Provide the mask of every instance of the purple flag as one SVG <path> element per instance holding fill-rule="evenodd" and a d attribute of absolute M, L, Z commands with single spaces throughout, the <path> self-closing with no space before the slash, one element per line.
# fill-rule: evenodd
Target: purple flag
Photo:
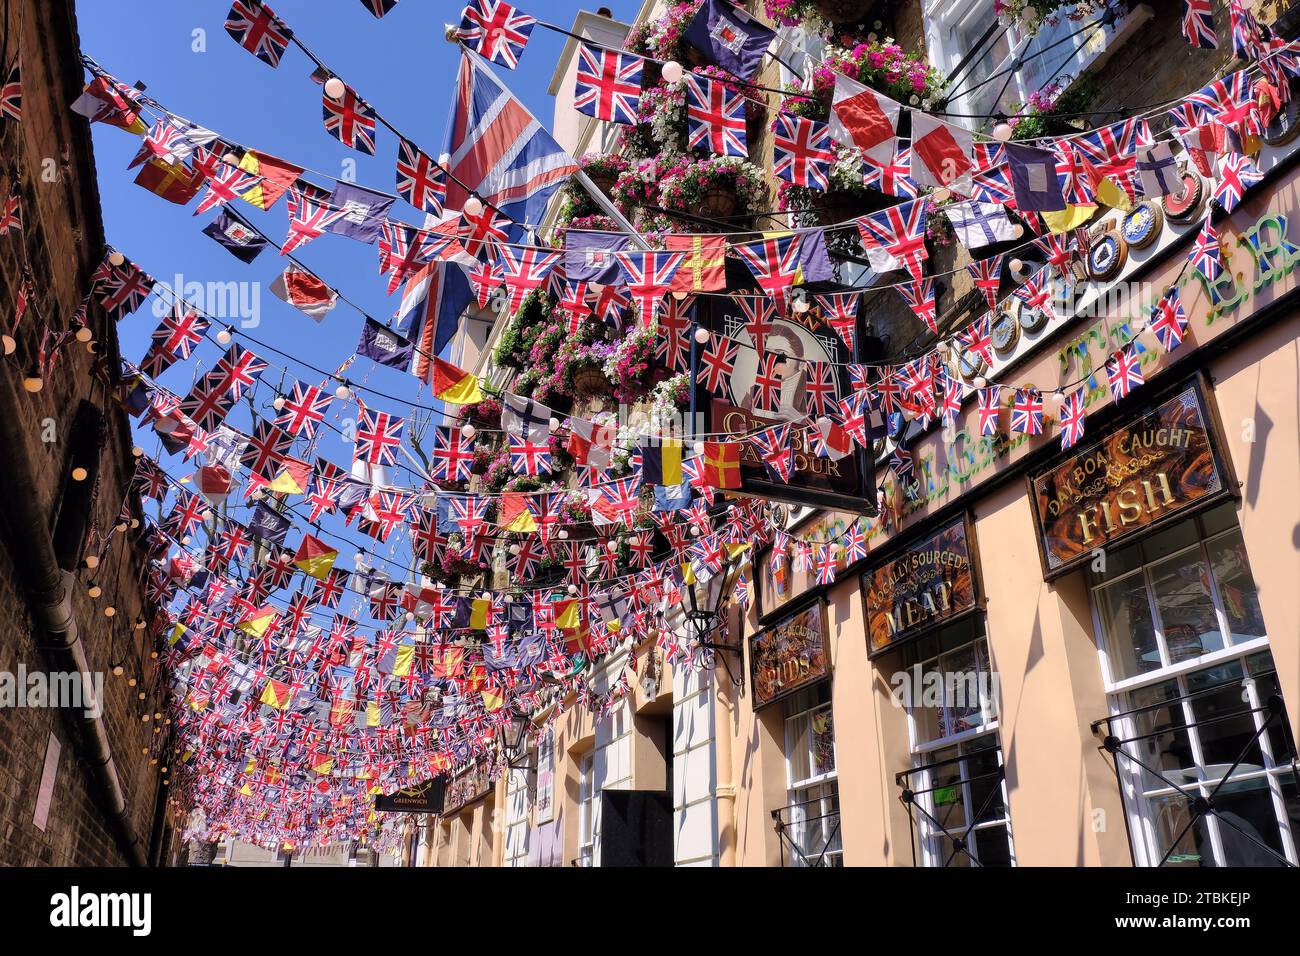
<path fill-rule="evenodd" d="M 340 182 L 329 197 L 329 204 L 337 209 L 345 211 L 343 215 L 328 228 L 331 233 L 347 236 L 367 244 L 377 243 L 381 236 L 381 229 L 396 198 L 349 183 Z"/>
<path fill-rule="evenodd" d="M 369 358 L 381 365 L 405 370 L 410 367 L 414 348 L 411 342 L 407 339 L 373 319 L 367 317 L 356 350 L 357 355 Z"/>

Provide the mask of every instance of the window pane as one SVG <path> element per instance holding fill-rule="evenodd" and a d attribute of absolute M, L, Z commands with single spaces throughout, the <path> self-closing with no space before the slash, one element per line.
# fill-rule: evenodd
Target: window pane
<path fill-rule="evenodd" d="M 982 866 L 1009 866 L 1011 861 L 1010 850 L 1010 837 L 1006 826 L 1000 826 L 975 831 L 972 836 L 978 861 Z"/>
<path fill-rule="evenodd" d="M 1201 521 L 1206 535 L 1213 535 L 1221 531 L 1237 527 L 1238 523 L 1236 511 L 1236 502 L 1231 499 L 1213 507 L 1201 515 Z"/>
<path fill-rule="evenodd" d="M 1220 840 L 1224 854 L 1224 866 L 1278 866 L 1282 863 L 1259 844 L 1263 844 L 1277 853 L 1284 855 L 1274 802 L 1266 780 L 1262 778 L 1248 781 L 1225 783 L 1216 796 L 1214 801 L 1219 821 Z"/>
<path fill-rule="evenodd" d="M 1194 697 L 1190 701 L 1202 750 L 1206 775 L 1211 781 L 1221 778 L 1245 751 L 1244 756 L 1234 775 L 1263 768 L 1263 757 L 1257 741 L 1252 743 L 1256 728 L 1245 693 L 1244 672 L 1239 662 L 1233 662 L 1189 676 L 1188 689 L 1194 691 L 1200 686 L 1222 685 L 1213 691 Z"/>
<path fill-rule="evenodd" d="M 1142 540 L 1142 544 L 1146 561 L 1150 563 L 1187 548 L 1198 540 L 1197 526 L 1194 520 L 1185 520 Z"/>
<path fill-rule="evenodd" d="M 810 728 L 809 715 L 805 714 L 787 721 L 789 773 L 791 782 L 795 784 L 811 777 L 810 750 L 809 734 Z"/>
<path fill-rule="evenodd" d="M 1154 858 L 1150 861 L 1152 865 L 1158 864 L 1178 836 L 1182 835 L 1169 854 L 1164 865 L 1169 866 L 1214 866 L 1215 862 L 1204 819 L 1199 819 L 1184 833 L 1184 829 L 1192 819 L 1187 798 L 1176 793 L 1166 797 L 1152 798 L 1149 802 L 1151 810 L 1149 819 L 1154 835 Z"/>
<path fill-rule="evenodd" d="M 977 823 L 1003 818 L 1006 814 L 1002 793 L 1002 776 L 996 750 L 991 749 L 971 757 L 964 761 L 971 798 L 970 815 Z M 977 748 L 988 747 L 989 738 L 982 738 Z"/>
<path fill-rule="evenodd" d="M 911 710 L 918 744 L 939 739 L 948 735 L 942 701 L 938 699 L 931 689 L 942 684 L 942 676 L 936 660 L 922 667 L 920 686 L 914 688 L 914 697 Z"/>
<path fill-rule="evenodd" d="M 813 773 L 818 776 L 833 772 L 835 768 L 834 731 L 831 707 L 827 707 L 814 713 L 810 718 L 812 748 L 811 757 Z"/>
<path fill-rule="evenodd" d="M 1255 584 L 1250 569 L 1240 531 L 1234 531 L 1207 542 L 1207 547 L 1223 607 L 1235 643 L 1266 635 Z"/>
<path fill-rule="evenodd" d="M 1166 645 L 1171 663 L 1177 663 L 1223 648 L 1224 643 L 1213 601 L 1209 569 L 1197 549 L 1182 553 L 1152 567 L 1150 573 Z"/>
<path fill-rule="evenodd" d="M 1144 580 L 1141 574 L 1137 574 L 1099 590 L 1100 608 L 1106 638 L 1112 679 L 1118 681 L 1158 669 L 1161 665 L 1161 661 Z"/>
<path fill-rule="evenodd" d="M 952 735 L 980 727 L 982 723 L 982 711 L 979 690 L 979 675 L 975 646 L 971 644 L 940 659 L 943 672 L 943 688 L 946 735 Z"/>
<path fill-rule="evenodd" d="M 1185 788 L 1198 779 L 1190 741 L 1186 730 L 1183 707 L 1178 701 L 1163 707 L 1151 706 L 1163 701 L 1170 701 L 1179 696 L 1178 685 L 1174 680 L 1134 692 L 1130 697 L 1133 708 L 1149 708 L 1133 715 L 1134 739 L 1123 746 L 1143 765 L 1141 787 L 1143 791 L 1157 790 L 1174 784 Z"/>

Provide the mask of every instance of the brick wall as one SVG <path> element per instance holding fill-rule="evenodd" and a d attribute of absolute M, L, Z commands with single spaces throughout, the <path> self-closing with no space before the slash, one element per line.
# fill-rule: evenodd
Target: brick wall
<path fill-rule="evenodd" d="M 53 526 L 70 472 L 68 434 L 79 403 L 90 402 L 105 413 L 107 426 L 101 438 L 93 523 L 112 543 L 94 577 L 104 594 L 95 601 L 86 592 L 93 572 L 81 570 L 73 587 L 73 607 L 92 672 L 104 673 L 106 729 L 126 797 L 131 830 L 147 852 L 164 761 L 150 762 L 165 737 L 140 715 L 163 709 L 156 675 L 150 668 L 147 632 L 133 627 L 144 606 L 140 583 L 144 564 L 134 530 L 112 534 L 134 468 L 128 421 L 92 370 L 95 358 L 84 344 L 73 342 L 64 350 L 39 393 L 29 394 L 17 383 L 35 360 L 43 328 L 65 329 L 89 287 L 89 277 L 105 251 L 88 122 L 66 109 L 83 86 L 72 0 L 13 0 L 4 30 L 10 57 L 20 48 L 25 92 L 23 123 L 0 122 L 0 189 L 8 190 L 12 175 L 20 179 L 25 230 L 0 239 L 0 314 L 8 325 L 24 268 L 30 272 L 35 292 L 29 311 L 16 331 L 17 351 L 0 362 L 7 380 L 0 396 L 0 414 L 18 423 L 28 440 L 2 454 L 26 457 L 38 478 L 34 504 Z M 0 709 L 0 865 L 121 865 L 129 860 L 99 807 L 89 771 L 80 763 L 76 724 L 53 709 Z M 24 558 L 7 531 L 0 547 L 0 671 L 48 670 L 19 570 Z M 62 750 L 44 833 L 32 823 L 50 733 L 58 737 Z M 114 370 L 119 364 L 115 329 L 95 306 L 88 315 L 96 345 Z M 109 673 L 118 660 L 127 670 L 119 679 Z M 118 613 L 110 619 L 102 611 L 111 603 Z M 139 686 L 126 686 L 133 674 Z"/>

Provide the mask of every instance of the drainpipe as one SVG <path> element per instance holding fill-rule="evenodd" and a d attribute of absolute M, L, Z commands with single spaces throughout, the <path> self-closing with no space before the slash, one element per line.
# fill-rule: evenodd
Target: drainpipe
<path fill-rule="evenodd" d="M 49 670 L 80 674 L 83 708 L 61 710 L 66 722 L 79 743 L 79 758 L 86 767 L 108 824 L 132 865 L 147 866 L 145 848 L 133 831 L 103 716 L 89 717 L 86 712 L 101 713 L 102 702 L 95 700 L 95 685 L 71 604 L 68 574 L 57 565 L 48 518 L 38 512 L 34 463 L 18 450 L 25 449 L 27 438 L 19 415 L 0 415 L 0 446 L 12 451 L 0 457 L 0 484 L 8 493 L 3 516 L 10 552 L 28 593 L 28 605 L 37 624 L 45 631 L 41 646 Z M 12 376 L 7 376 L 4 397 L 9 408 L 20 409 L 27 396 L 16 393 Z"/>
<path fill-rule="evenodd" d="M 718 865 L 722 867 L 735 866 L 738 840 L 736 814 L 737 793 L 734 780 L 733 757 L 733 735 L 735 730 L 736 688 L 725 668 L 720 672 L 716 666 L 713 670 L 714 678 L 714 754 L 716 779 L 715 794 L 718 819 L 719 853 Z M 738 643 L 743 641 L 744 616 L 734 608 L 729 611 L 731 631 Z M 744 659 L 742 653 L 737 666 L 744 669 Z"/>

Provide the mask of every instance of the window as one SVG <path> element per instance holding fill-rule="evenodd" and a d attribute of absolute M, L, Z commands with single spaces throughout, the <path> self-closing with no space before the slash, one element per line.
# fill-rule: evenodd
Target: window
<path fill-rule="evenodd" d="M 578 865 L 584 867 L 594 867 L 596 823 L 595 824 L 596 802 L 599 798 L 599 791 L 596 786 L 594 770 L 594 751 L 589 751 L 579 759 L 579 848 Z"/>
<path fill-rule="evenodd" d="M 956 79 L 944 91 L 950 98 L 946 111 L 963 116 L 987 116 L 999 112 L 1010 114 L 1032 94 L 1056 80 L 1077 78 L 1106 48 L 1116 43 L 1116 27 L 1123 28 L 1127 22 L 1122 19 L 1112 26 L 1089 26 L 1099 20 L 1096 13 L 1077 21 L 1059 15 L 1057 24 L 1045 24 L 1033 38 L 1023 37 L 1013 28 L 1006 28 L 997 22 L 994 0 L 931 0 L 926 11 L 926 31 L 931 63 L 949 80 Z M 963 123 L 977 125 L 978 119 L 961 119 Z"/>
<path fill-rule="evenodd" d="M 1136 863 L 1143 865 L 1222 866 L 1281 864 L 1281 858 L 1298 863 L 1296 844 L 1300 833 L 1300 799 L 1285 720 L 1269 714 L 1267 701 L 1280 693 L 1253 579 L 1232 501 L 1109 554 L 1104 572 L 1092 574 L 1093 607 L 1111 714 L 1111 733 L 1120 739 L 1124 756 L 1117 756 Z M 1214 812 L 1200 817 L 1192 812 L 1197 798 L 1212 798 Z"/>
<path fill-rule="evenodd" d="M 982 621 L 974 617 L 943 628 L 909 646 L 906 696 L 914 769 L 903 776 L 914 795 L 913 821 L 916 825 L 918 860 L 923 866 L 1006 866 L 1014 864 L 1002 754 L 997 733 L 997 682 L 991 667 Z"/>
<path fill-rule="evenodd" d="M 789 803 L 782 815 L 794 865 L 799 866 L 842 866 L 843 849 L 840 831 L 833 716 L 830 700 L 830 685 L 824 682 L 793 694 L 787 701 L 785 726 L 788 794 Z"/>
<path fill-rule="evenodd" d="M 826 41 L 817 33 L 801 25 L 797 26 L 781 26 L 778 30 L 776 54 L 780 66 L 779 70 L 780 84 L 783 88 L 795 83 L 803 84 L 807 89 L 816 68 L 824 57 Z"/>

